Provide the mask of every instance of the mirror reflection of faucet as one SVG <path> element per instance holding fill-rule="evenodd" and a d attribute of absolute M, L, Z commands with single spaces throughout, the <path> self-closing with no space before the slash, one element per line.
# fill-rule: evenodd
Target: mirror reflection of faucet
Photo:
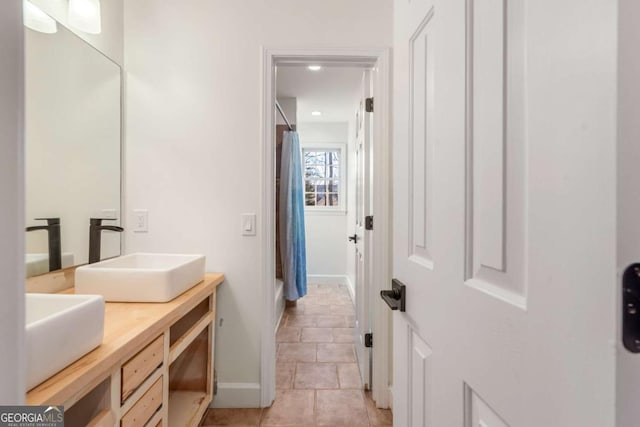
<path fill-rule="evenodd" d="M 42 230 L 46 230 L 48 234 L 49 271 L 54 271 L 62 268 L 61 238 L 60 225 L 60 218 L 35 218 L 35 220 L 47 220 L 47 225 L 30 226 L 25 228 L 27 232 Z"/>
<path fill-rule="evenodd" d="M 103 230 L 118 232 L 125 231 L 122 227 L 110 225 L 102 225 L 102 221 L 115 220 L 111 218 L 90 218 L 89 248 L 89 257 L 88 264 L 99 262 L 101 258 L 101 235 Z"/>

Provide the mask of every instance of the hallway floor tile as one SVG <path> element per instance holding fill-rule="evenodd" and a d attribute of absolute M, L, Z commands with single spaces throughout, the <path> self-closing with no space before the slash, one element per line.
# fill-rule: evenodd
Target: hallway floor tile
<path fill-rule="evenodd" d="M 391 411 L 376 408 L 370 393 L 363 390 L 355 353 L 354 340 L 355 314 L 347 286 L 337 285 L 309 285 L 308 295 L 298 301 L 296 306 L 286 308 L 277 333 L 276 400 L 270 409 L 210 409 L 202 422 L 201 427 L 234 426 L 311 426 L 353 427 L 392 426 Z"/>

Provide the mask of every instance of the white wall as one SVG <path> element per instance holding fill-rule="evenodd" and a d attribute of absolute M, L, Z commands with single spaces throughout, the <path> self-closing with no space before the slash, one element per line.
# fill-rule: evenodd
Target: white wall
<path fill-rule="evenodd" d="M 306 236 L 307 264 L 307 274 L 310 276 L 339 276 L 343 278 L 347 276 L 347 238 L 346 217 L 345 213 L 332 213 L 328 214 L 313 212 L 306 212 L 305 216 Z M 310 277 L 310 283 L 313 283 L 314 277 Z"/>
<path fill-rule="evenodd" d="M 347 253 L 348 246 L 353 244 L 348 243 L 346 205 L 345 210 L 338 212 L 320 212 L 309 209 L 305 210 L 306 243 L 307 259 L 307 273 L 312 283 L 315 278 L 314 276 L 339 276 L 343 278 L 347 276 Z M 349 135 L 349 123 L 315 123 L 305 122 L 298 124 L 298 131 L 302 148 L 320 148 L 342 144 L 343 148 L 344 164 L 348 167 L 349 157 L 346 149 Z M 344 201 L 349 202 L 352 198 L 352 194 L 347 193 Z M 355 171 L 347 168 L 346 173 L 350 177 Z"/>
<path fill-rule="evenodd" d="M 0 198 L 0 340 L 2 347 L 0 354 L 0 404 L 18 404 L 24 401 L 25 380 L 24 333 L 24 228 L 23 141 L 23 45 L 22 0 L 5 0 L 0 3 Z"/>
<path fill-rule="evenodd" d="M 101 0 L 101 34 L 88 34 L 68 26 L 67 22 L 68 8 L 69 0 L 29 0 L 35 5 L 61 23 L 69 28 L 73 32 L 120 65 L 123 65 L 124 55 L 124 48 L 123 43 L 124 39 L 123 24 L 123 0 Z"/>
<path fill-rule="evenodd" d="M 125 62 L 127 66 L 127 205 L 130 209 L 149 208 L 149 234 L 137 234 L 127 231 L 126 251 L 148 250 L 204 253 L 207 257 L 207 271 L 223 271 L 228 279 L 218 290 L 218 321 L 224 317 L 224 325 L 216 330 L 216 367 L 220 384 L 214 404 L 221 406 L 259 406 L 260 383 L 260 344 L 262 309 L 260 266 L 260 243 L 257 238 L 241 236 L 240 213 L 260 211 L 261 166 L 261 73 L 262 47 L 365 47 L 390 46 L 392 42 L 391 24 L 392 0 L 324 0 L 320 2 L 302 2 L 294 0 L 257 1 L 188 0 L 180 3 L 155 0 L 138 0 L 125 3 Z"/>

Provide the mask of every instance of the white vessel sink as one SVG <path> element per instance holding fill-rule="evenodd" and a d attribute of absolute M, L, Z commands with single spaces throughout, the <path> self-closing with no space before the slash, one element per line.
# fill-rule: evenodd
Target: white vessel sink
<path fill-rule="evenodd" d="M 47 253 L 27 253 L 25 256 L 26 278 L 44 274 L 49 272 L 49 258 Z M 71 253 L 62 253 L 61 257 L 62 265 L 62 269 L 64 269 L 74 265 L 74 255 Z"/>
<path fill-rule="evenodd" d="M 104 331 L 104 299 L 98 295 L 26 294 L 26 338 L 27 360 L 27 389 L 29 390 L 41 383 L 97 347 L 102 343 Z"/>
<path fill-rule="evenodd" d="M 76 268 L 75 277 L 75 291 L 79 294 L 100 294 L 108 301 L 113 302 L 166 302 L 171 300 L 191 288 L 204 279 L 205 269 L 205 257 L 200 255 L 136 253 Z"/>

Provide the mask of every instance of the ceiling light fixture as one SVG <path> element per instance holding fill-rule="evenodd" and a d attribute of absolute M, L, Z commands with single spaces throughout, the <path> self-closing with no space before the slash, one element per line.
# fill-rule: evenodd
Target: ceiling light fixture
<path fill-rule="evenodd" d="M 310 114 L 313 116 L 320 116 L 323 114 L 319 111 L 314 111 Z"/>
<path fill-rule="evenodd" d="M 77 29 L 90 34 L 99 34 L 101 31 L 101 13 L 100 0 L 69 0 L 68 18 L 69 24 Z"/>
<path fill-rule="evenodd" d="M 57 22 L 45 13 L 38 7 L 29 1 L 27 0 L 23 0 L 23 23 L 28 28 L 40 32 L 50 34 L 57 32 Z"/>
<path fill-rule="evenodd" d="M 323 68 L 319 65 L 309 65 L 307 68 L 312 71 L 318 71 L 322 69 Z"/>

